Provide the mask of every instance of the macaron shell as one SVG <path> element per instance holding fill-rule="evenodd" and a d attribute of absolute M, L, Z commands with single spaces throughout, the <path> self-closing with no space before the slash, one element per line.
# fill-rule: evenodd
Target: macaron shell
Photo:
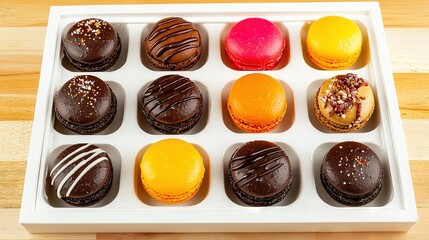
<path fill-rule="evenodd" d="M 191 144 L 179 139 L 165 139 L 151 145 L 146 151 L 143 156 L 141 164 L 141 174 L 143 185 L 148 193 L 157 200 L 168 203 L 176 203 L 180 201 L 184 201 L 194 196 L 202 182 L 204 175 L 204 165 L 202 157 L 196 149 Z"/>
<path fill-rule="evenodd" d="M 157 192 L 148 185 L 144 183 L 143 184 L 144 187 L 147 192 L 151 197 L 160 201 L 164 203 L 171 204 L 175 204 L 183 202 L 193 197 L 198 191 L 202 183 L 202 181 L 200 181 L 194 188 L 187 192 L 183 194 L 178 195 L 174 195 L 164 194 L 160 192 Z"/>
<path fill-rule="evenodd" d="M 286 95 L 282 86 L 277 80 L 267 75 L 258 73 L 246 75 L 235 81 L 229 93 L 228 100 L 228 111 L 234 123 L 240 128 L 245 131 L 254 132 L 265 132 L 271 130 L 276 127 L 283 118 L 287 108 Z"/>
<path fill-rule="evenodd" d="M 232 63 L 231 64 L 233 68 L 243 70 L 272 70 L 281 58 L 285 47 L 285 41 L 281 32 L 277 26 L 268 20 L 260 18 L 247 18 L 235 24 L 228 34 L 225 40 L 225 49 Z"/>
<path fill-rule="evenodd" d="M 312 59 L 316 65 L 324 69 L 341 69 L 346 68 L 354 64 L 357 60 L 361 52 L 362 44 L 362 34 L 358 26 L 352 21 L 346 18 L 337 16 L 328 16 L 319 19 L 312 23 L 308 31 L 306 42 L 308 52 L 310 59 Z"/>
<path fill-rule="evenodd" d="M 358 59 L 360 55 L 361 51 L 361 49 L 360 49 L 353 54 L 350 55 L 350 57 L 341 59 L 327 58 L 325 58 L 315 51 L 315 50 L 308 47 L 307 50 L 309 57 L 316 66 L 322 69 L 327 70 L 341 70 L 353 65 Z"/>

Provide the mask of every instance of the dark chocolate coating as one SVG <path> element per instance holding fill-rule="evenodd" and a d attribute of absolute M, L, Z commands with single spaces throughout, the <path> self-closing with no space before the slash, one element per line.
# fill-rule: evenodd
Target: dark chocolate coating
<path fill-rule="evenodd" d="M 384 177 L 382 165 L 376 153 L 367 146 L 357 142 L 350 141 L 337 144 L 328 151 L 322 163 L 320 172 L 322 184 L 333 199 L 342 204 L 356 206 L 367 204 L 377 196 L 381 189 Z"/>
<path fill-rule="evenodd" d="M 169 17 L 161 20 L 154 25 L 149 32 L 149 33 L 144 39 L 144 43 L 147 56 L 148 54 L 149 59 L 156 68 L 163 70 L 186 70 L 192 67 L 198 60 L 201 54 L 201 38 L 198 31 L 193 24 L 179 17 Z"/>
<path fill-rule="evenodd" d="M 49 169 L 49 181 L 53 187 L 58 197 L 62 199 L 67 203 L 74 206 L 88 206 L 97 203 L 107 195 L 111 188 L 113 180 L 113 169 L 111 160 L 107 153 L 96 145 L 88 144 L 76 144 L 67 148 L 58 155 Z"/>
<path fill-rule="evenodd" d="M 142 112 L 149 124 L 157 130 L 164 133 L 171 134 L 176 134 L 183 133 L 193 128 L 197 123 L 201 117 L 203 101 L 202 95 L 195 83 L 188 78 L 178 75 L 166 75 L 157 79 L 151 83 L 145 92 L 142 101 Z"/>
<path fill-rule="evenodd" d="M 89 75 L 81 75 L 74 77 L 68 81 L 61 87 L 57 93 L 54 101 L 56 117 L 64 126 L 71 130 L 80 134 L 91 134 L 99 132 L 105 129 L 113 120 L 117 110 L 117 102 L 115 94 L 105 82 L 95 76 Z"/>
<path fill-rule="evenodd" d="M 120 55 L 121 43 L 119 35 L 115 29 L 107 22 L 103 20 L 95 18 L 88 19 L 82 20 L 72 26 L 67 32 L 63 39 L 64 51 L 65 55 L 69 60 L 73 66 L 82 71 L 102 71 L 107 69 L 114 65 Z"/>
<path fill-rule="evenodd" d="M 245 203 L 252 206 L 267 206 L 272 205 L 280 201 L 285 197 L 291 186 L 292 182 L 292 172 L 290 163 L 287 154 L 277 145 L 267 141 L 252 141 L 243 145 L 235 151 L 230 160 L 228 167 L 228 173 L 229 181 L 234 192 L 239 199 Z"/>

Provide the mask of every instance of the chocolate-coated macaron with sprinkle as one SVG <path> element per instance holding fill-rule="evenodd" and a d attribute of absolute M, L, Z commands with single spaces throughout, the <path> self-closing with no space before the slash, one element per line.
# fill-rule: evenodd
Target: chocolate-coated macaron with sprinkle
<path fill-rule="evenodd" d="M 104 71 L 112 67 L 118 59 L 121 51 L 122 44 L 118 33 L 111 24 L 101 19 L 95 18 L 88 18 L 80 21 L 74 24 L 66 33 L 63 38 L 64 54 L 71 64 L 77 69 L 81 71 Z"/>
<path fill-rule="evenodd" d="M 338 143 L 329 150 L 321 164 L 320 176 L 323 187 L 332 198 L 339 203 L 349 206 L 359 206 L 367 204 L 374 200 L 378 195 L 382 188 L 384 176 L 384 172 L 379 158 L 374 151 L 367 146 L 361 143 L 350 141 Z"/>
<path fill-rule="evenodd" d="M 142 43 L 142 50 L 144 49 L 150 61 L 157 69 L 164 70 L 188 70 L 198 62 L 202 52 L 202 43 L 200 34 L 193 23 L 187 21 L 179 17 L 168 17 L 159 21 L 153 25 L 148 34 L 144 39 Z"/>
<path fill-rule="evenodd" d="M 75 206 L 83 207 L 95 204 L 107 196 L 112 186 L 113 180 L 113 170 L 112 161 L 106 151 L 95 145 L 91 144 L 76 144 L 70 146 L 61 152 L 54 161 L 49 170 L 49 181 L 55 191 L 57 197 L 63 200 L 70 205 Z"/>
<path fill-rule="evenodd" d="M 55 97 L 54 102 L 54 108 L 57 119 L 68 129 L 79 134 L 95 134 L 107 128 L 112 123 L 117 111 L 117 99 L 115 94 L 111 88 L 102 80 L 97 77 L 90 75 L 80 75 L 74 77 L 68 81 L 60 88 Z"/>
<path fill-rule="evenodd" d="M 141 101 L 141 110 L 148 123 L 155 129 L 160 132 L 168 134 L 179 134 L 184 133 L 190 130 L 198 123 L 201 118 L 203 110 L 203 97 L 197 85 L 188 78 L 180 75 L 166 75 L 157 79 L 151 83 L 146 90 Z"/>
<path fill-rule="evenodd" d="M 276 144 L 266 141 L 258 140 L 245 143 L 234 152 L 229 162 L 227 170 L 228 179 L 233 191 L 238 198 L 244 203 L 251 206 L 269 206 L 277 203 L 284 199 L 292 185 L 292 171 L 289 159 L 285 152 Z"/>

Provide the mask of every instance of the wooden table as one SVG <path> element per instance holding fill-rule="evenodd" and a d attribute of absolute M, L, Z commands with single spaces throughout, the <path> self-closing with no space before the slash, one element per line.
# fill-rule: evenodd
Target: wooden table
<path fill-rule="evenodd" d="M 134 239 L 141 238 L 152 239 L 156 238 L 169 239 L 270 239 L 282 238 L 299 239 L 331 239 L 335 237 L 343 239 L 428 239 L 429 229 L 429 84 L 429 1 L 425 0 L 404 1 L 400 0 L 381 0 L 380 2 L 397 92 L 401 115 L 405 134 L 419 217 L 418 223 L 407 233 L 256 233 L 158 234 L 102 234 L 29 234 L 18 222 L 25 171 L 40 71 L 45 33 L 50 5 L 113 4 L 123 2 L 119 0 L 42 0 L 29 3 L 22 1 L 3 0 L 0 9 L 0 177 L 0 239 Z M 183 3 L 198 2 L 194 0 L 168 0 L 161 3 Z M 154 0 L 137 1 L 126 1 L 126 3 L 160 3 Z M 215 1 L 205 0 L 199 2 L 232 2 L 228 0 Z"/>

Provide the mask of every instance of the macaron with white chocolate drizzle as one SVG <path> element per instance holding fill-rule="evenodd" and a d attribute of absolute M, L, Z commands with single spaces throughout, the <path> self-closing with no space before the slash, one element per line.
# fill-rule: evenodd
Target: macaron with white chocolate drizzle
<path fill-rule="evenodd" d="M 58 198 L 62 199 L 67 203 L 74 206 L 87 206 L 95 204 L 104 198 L 110 191 L 113 181 L 113 171 L 112 162 L 106 151 L 95 145 L 91 144 L 75 144 L 62 151 L 54 161 L 49 171 L 49 176 L 48 180 L 53 187 Z"/>

